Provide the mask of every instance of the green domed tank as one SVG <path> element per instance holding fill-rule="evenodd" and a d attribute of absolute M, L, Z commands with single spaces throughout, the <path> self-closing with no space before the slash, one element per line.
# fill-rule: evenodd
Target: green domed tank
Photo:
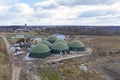
<path fill-rule="evenodd" d="M 65 43 L 61 42 L 58 42 L 54 43 L 52 47 L 51 47 L 53 55 L 54 54 L 58 54 L 62 53 L 66 54 L 64 53 L 69 53 L 69 48 Z"/>
<path fill-rule="evenodd" d="M 50 55 L 50 51 L 49 47 L 41 43 L 42 44 L 38 44 L 33 47 L 30 51 L 29 57 L 38 58 L 44 58 Z"/>
<path fill-rule="evenodd" d="M 55 36 L 53 35 L 52 35 L 48 37 L 47 40 L 48 41 L 52 43 L 53 43 L 57 40 L 59 39 Z"/>
<path fill-rule="evenodd" d="M 85 45 L 81 42 L 77 40 L 72 40 L 74 41 L 71 41 L 68 45 L 71 51 L 84 51 L 85 49 Z"/>

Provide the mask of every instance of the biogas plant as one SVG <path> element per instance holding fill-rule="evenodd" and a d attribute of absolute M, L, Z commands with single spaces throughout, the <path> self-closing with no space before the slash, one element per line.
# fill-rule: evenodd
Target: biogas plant
<path fill-rule="evenodd" d="M 62 34 L 58 34 L 59 36 L 56 35 L 56 34 L 45 36 L 40 35 L 28 36 L 24 36 L 21 34 L 12 34 L 11 36 L 6 38 L 7 37 L 2 36 L 4 40 L 5 41 L 7 46 L 6 47 L 10 57 L 10 61 L 12 62 L 12 72 L 13 70 L 12 76 L 12 80 L 18 80 L 20 76 L 20 72 L 22 71 L 26 73 L 30 73 L 31 71 L 31 70 L 39 68 L 36 66 L 39 66 L 40 68 L 44 68 L 48 66 L 53 67 L 59 65 L 64 65 L 64 62 L 65 60 L 79 58 L 89 56 L 87 57 L 91 56 L 92 52 L 93 52 L 91 48 L 85 46 L 80 40 L 75 38 L 74 36 L 68 35 L 64 35 L 64 38 L 60 37 L 58 37 Z M 82 65 L 81 70 L 82 68 L 86 66 Z M 85 70 L 86 70 L 86 68 L 84 69 Z M 13 39 L 13 43 L 12 41 Z"/>
<path fill-rule="evenodd" d="M 83 43 L 77 40 L 71 41 L 70 44 L 69 42 L 67 46 L 67 42 L 63 40 L 56 40 L 58 39 L 54 36 L 50 36 L 48 39 L 41 42 L 37 44 L 32 48 L 31 48 L 29 57 L 30 55 L 30 57 L 39 58 L 44 58 L 52 54 L 56 54 L 61 55 L 69 54 L 71 50 L 72 51 L 85 51 L 85 47 Z"/>
<path fill-rule="evenodd" d="M 28 60 L 32 60 L 36 59 L 35 60 L 39 59 L 44 61 L 47 62 L 55 62 L 67 59 L 79 57 L 91 54 L 92 52 L 92 50 L 84 45 L 82 42 L 76 39 L 70 40 L 71 41 L 67 41 L 64 39 L 60 39 L 56 36 L 55 35 L 52 35 L 48 36 L 48 37 L 44 39 L 40 38 L 33 38 L 25 39 L 21 39 L 12 45 L 14 46 L 11 47 L 11 51 L 15 53 L 13 53 L 14 56 L 18 56 L 22 54 L 26 55 L 25 56 L 25 58 L 23 59 Z"/>

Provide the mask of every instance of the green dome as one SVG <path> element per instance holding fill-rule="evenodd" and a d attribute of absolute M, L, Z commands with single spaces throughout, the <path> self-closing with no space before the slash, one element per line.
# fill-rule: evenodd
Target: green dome
<path fill-rule="evenodd" d="M 49 47 L 51 47 L 53 45 L 48 41 L 45 40 L 40 43 L 47 45 Z"/>
<path fill-rule="evenodd" d="M 57 40 L 53 43 L 62 42 L 64 43 L 67 44 L 67 42 L 63 40 Z"/>
<path fill-rule="evenodd" d="M 52 35 L 48 37 L 47 40 L 52 43 L 56 41 L 57 40 L 59 39 L 55 36 L 53 35 Z"/>
<path fill-rule="evenodd" d="M 56 42 L 58 43 L 53 44 L 52 49 L 55 50 L 66 50 L 70 48 L 64 43 L 62 42 Z"/>
<path fill-rule="evenodd" d="M 74 47 L 78 48 L 81 47 L 85 47 L 83 43 L 77 40 L 75 40 L 71 41 L 68 45 L 70 47 Z"/>
<path fill-rule="evenodd" d="M 60 53 L 65 54 L 71 52 L 69 51 L 69 47 L 67 46 L 68 45 L 63 42 L 57 42 L 53 44 L 52 47 L 52 51 L 50 51 L 54 54 L 62 54 Z"/>
<path fill-rule="evenodd" d="M 33 47 L 30 51 L 29 57 L 40 58 L 44 58 L 50 55 L 50 51 L 49 47 L 41 43 L 42 44 L 38 44 Z"/>
<path fill-rule="evenodd" d="M 32 53 L 42 53 L 49 52 L 50 51 L 49 47 L 43 44 L 38 44 L 34 46 L 30 51 Z"/>
<path fill-rule="evenodd" d="M 77 40 L 72 40 L 74 41 L 71 41 L 68 45 L 70 49 L 74 51 L 75 50 L 76 51 L 80 51 L 85 50 L 85 45 L 81 42 Z"/>

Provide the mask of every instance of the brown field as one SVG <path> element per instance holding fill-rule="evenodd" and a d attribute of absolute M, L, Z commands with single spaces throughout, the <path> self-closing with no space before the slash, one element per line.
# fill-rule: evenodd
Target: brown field
<path fill-rule="evenodd" d="M 103 48 L 106 52 L 108 52 L 112 51 L 112 52 L 120 50 L 120 36 L 93 36 L 91 37 L 82 38 L 80 37 L 78 38 L 87 46 L 95 46 Z"/>

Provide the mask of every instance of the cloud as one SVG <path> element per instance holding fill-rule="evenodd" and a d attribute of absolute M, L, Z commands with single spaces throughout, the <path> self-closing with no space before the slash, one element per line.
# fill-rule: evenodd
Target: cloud
<path fill-rule="evenodd" d="M 80 17 L 94 17 L 105 16 L 112 15 L 110 16 L 117 15 L 120 13 L 120 6 L 119 8 L 120 3 L 114 3 L 114 4 L 107 6 L 109 5 L 104 6 L 100 5 L 97 6 L 93 6 L 96 8 L 90 8 L 92 9 L 88 8 L 89 9 L 85 11 L 80 14 Z"/>
<path fill-rule="evenodd" d="M 40 2 L 39 2 L 35 4 L 35 5 L 38 10 L 41 9 L 55 9 L 59 6 L 58 5 L 54 0 L 48 0 Z"/>
<path fill-rule="evenodd" d="M 39 20 L 40 19 L 49 18 L 50 16 L 51 15 L 45 12 L 42 12 L 38 13 L 40 12 L 36 13 L 35 12 L 34 17 Z"/>
<path fill-rule="evenodd" d="M 18 3 L 16 4 L 10 6 L 9 5 L 7 9 L 3 11 L 4 15 L 0 16 L 1 19 L 0 20 L 1 23 L 0 24 L 4 23 L 5 24 L 13 24 L 20 23 L 24 23 L 28 20 L 26 19 L 30 19 L 31 18 L 32 20 L 33 11 L 34 13 L 33 8 L 31 8 L 28 4 L 22 3 Z M 6 7 L 8 6 L 3 6 Z"/>
<path fill-rule="evenodd" d="M 104 16 L 111 15 L 115 15 L 119 13 L 120 12 L 114 9 L 110 9 L 108 6 L 104 7 L 105 8 L 98 6 L 100 7 L 95 8 L 97 9 L 88 10 L 84 11 L 85 12 L 80 13 L 79 17 L 95 17 Z"/>
<path fill-rule="evenodd" d="M 10 5 L 18 2 L 16 1 L 18 0 L 0 0 L 0 5 Z"/>
<path fill-rule="evenodd" d="M 20 4 L 16 4 L 12 6 L 9 10 L 11 12 L 17 13 L 21 13 L 28 14 L 33 12 L 33 10 L 28 4 L 22 3 L 18 3 Z"/>
<path fill-rule="evenodd" d="M 77 24 L 82 25 L 89 25 L 87 24 L 91 25 L 90 24 L 95 25 L 99 25 L 101 24 L 106 25 L 113 24 L 111 25 L 116 24 L 120 24 L 120 23 L 118 23 L 119 18 L 118 18 L 114 16 L 119 15 L 120 11 L 120 6 L 119 8 L 120 3 L 114 3 L 110 5 L 77 5 L 72 7 L 60 5 L 59 4 L 58 8 L 52 10 L 46 9 L 48 10 L 44 9 L 41 9 L 40 12 L 43 12 L 47 14 L 48 15 L 50 15 L 46 17 L 41 19 L 37 19 L 42 23 L 47 24 L 51 23 L 49 24 L 67 24 L 74 25 L 72 24 L 79 25 Z M 114 17 L 113 19 L 112 21 L 112 17 Z M 115 21 L 116 20 L 118 21 Z"/>
<path fill-rule="evenodd" d="M 9 6 L 0 6 L 0 16 L 6 15 L 5 14 L 9 8 Z"/>
<path fill-rule="evenodd" d="M 72 25 L 90 25 L 114 24 L 120 24 L 119 22 L 120 20 L 120 6 L 119 8 L 120 3 L 119 0 L 104 0 L 106 1 L 100 0 L 91 0 L 93 1 L 87 0 L 70 0 L 72 1 L 64 0 L 43 0 L 32 5 L 32 6 L 26 2 L 24 3 L 25 2 L 20 3 L 16 0 L 14 3 L 8 4 L 4 4 L 0 5 L 0 24 L 26 24 L 24 23 L 31 24 L 47 24 L 47 25 L 51 24 Z M 9 1 L 11 0 L 6 0 Z M 2 1 L 4 0 L 0 0 Z"/>
<path fill-rule="evenodd" d="M 89 0 L 69 0 L 71 1 L 65 0 L 57 0 L 55 1 L 61 5 L 68 6 L 84 5 L 95 5 L 102 4 L 106 5 L 107 4 L 111 4 L 115 2 L 118 2 L 120 0 L 91 0 L 93 1 Z"/>

